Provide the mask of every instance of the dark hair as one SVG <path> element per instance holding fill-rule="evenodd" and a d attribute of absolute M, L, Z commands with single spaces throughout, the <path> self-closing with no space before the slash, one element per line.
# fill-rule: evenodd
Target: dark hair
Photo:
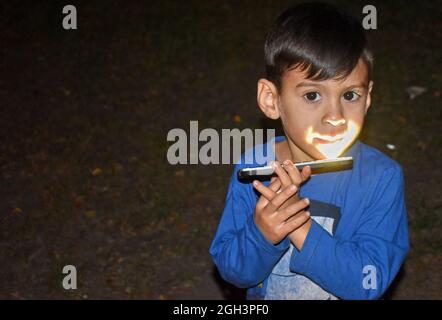
<path fill-rule="evenodd" d="M 364 31 L 360 22 L 340 11 L 333 5 L 321 3 L 306 3 L 291 7 L 282 13 L 275 22 L 267 37 L 264 49 L 267 79 L 271 81 L 280 89 L 281 85 L 281 78 L 286 70 L 297 67 L 306 72 L 309 79 L 316 80 L 325 80 L 333 78 L 345 78 L 356 66 L 360 58 L 367 64 L 370 80 L 372 71 L 373 57 L 367 46 L 367 42 Z"/>

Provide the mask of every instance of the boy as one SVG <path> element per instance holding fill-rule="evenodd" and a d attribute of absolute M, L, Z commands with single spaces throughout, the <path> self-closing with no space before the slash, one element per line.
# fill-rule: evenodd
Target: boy
<path fill-rule="evenodd" d="M 248 288 L 247 295 L 248 299 L 373 299 L 380 298 L 395 277 L 409 249 L 406 208 L 404 200 L 402 171 L 400 166 L 381 152 L 358 141 L 357 137 L 363 125 L 364 118 L 370 105 L 373 84 L 371 80 L 372 58 L 367 48 L 364 32 L 359 22 L 326 4 L 310 3 L 296 6 L 285 11 L 276 21 L 266 40 L 265 55 L 267 78 L 258 80 L 258 104 L 263 113 L 271 119 L 281 119 L 285 135 L 271 141 L 273 154 L 267 155 L 277 160 L 272 164 L 277 175 L 268 182 L 241 183 L 237 178 L 237 170 L 247 166 L 240 161 L 236 166 L 229 187 L 224 211 L 210 251 L 222 277 L 227 281 L 239 287 Z M 300 173 L 292 163 L 338 156 L 353 156 L 353 169 L 313 175 L 307 166 Z"/>

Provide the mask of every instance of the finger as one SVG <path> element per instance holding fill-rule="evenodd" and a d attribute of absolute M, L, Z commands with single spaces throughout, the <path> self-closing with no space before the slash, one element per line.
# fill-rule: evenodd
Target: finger
<path fill-rule="evenodd" d="M 284 168 L 287 172 L 289 176 L 291 179 L 292 183 L 296 185 L 300 185 L 302 182 L 302 177 L 299 171 L 294 164 L 290 160 L 286 160 L 284 163 Z"/>
<path fill-rule="evenodd" d="M 303 198 L 305 199 L 300 200 L 295 203 L 291 205 L 290 205 L 279 212 L 278 213 L 279 217 L 281 220 L 286 222 L 303 210 L 310 204 L 310 202 L 308 198 Z"/>
<path fill-rule="evenodd" d="M 288 234 L 299 228 L 307 222 L 310 218 L 310 213 L 307 211 L 303 211 L 301 212 L 290 219 L 283 225 L 282 230 L 284 234 Z"/>
<path fill-rule="evenodd" d="M 261 210 L 265 208 L 269 202 L 269 200 L 262 195 L 258 198 L 258 200 L 256 204 L 256 209 L 257 209 Z"/>
<path fill-rule="evenodd" d="M 282 190 L 282 192 L 276 194 L 276 195 L 266 206 L 266 210 L 267 210 L 272 213 L 278 210 L 279 207 L 292 196 L 296 192 L 297 188 L 295 185 L 292 184 Z"/>
<path fill-rule="evenodd" d="M 255 205 L 259 208 L 262 208 L 266 206 L 270 200 L 274 198 L 275 194 L 272 190 L 268 188 L 262 183 L 257 180 L 256 179 L 253 183 L 254 188 L 262 195 L 258 200 L 257 205 Z"/>
<path fill-rule="evenodd" d="M 255 180 L 254 182 L 253 180 L 253 185 L 258 192 L 259 192 L 265 197 L 269 200 L 273 199 L 276 194 L 274 190 L 273 189 L 279 190 L 275 188 L 279 187 L 278 186 L 278 182 L 276 180 L 271 186 L 267 187 L 264 184 L 257 180 Z"/>
<path fill-rule="evenodd" d="M 311 168 L 310 166 L 306 166 L 302 169 L 301 174 L 302 178 L 302 182 L 304 182 L 310 178 L 311 174 Z"/>
<path fill-rule="evenodd" d="M 276 194 L 276 193 L 279 189 L 280 191 L 281 183 L 278 177 L 273 177 L 270 184 L 268 188 L 272 193 L 272 194 L 263 188 L 266 188 L 264 184 L 263 184 L 258 181 L 256 181 L 257 186 L 260 190 L 256 189 L 261 193 L 261 197 L 259 198 L 256 206 L 259 208 L 262 208 L 266 206 L 270 200 L 272 200 Z M 255 187 L 255 182 L 253 184 Z"/>
<path fill-rule="evenodd" d="M 281 182 L 279 178 L 275 177 L 273 177 L 271 182 L 269 186 L 269 189 L 276 193 L 280 188 L 281 186 Z"/>
<path fill-rule="evenodd" d="M 289 176 L 282 166 L 278 163 L 280 162 L 274 162 L 273 164 L 275 172 L 281 181 L 282 185 L 285 187 L 290 186 L 288 185 L 292 184 L 291 180 Z"/>

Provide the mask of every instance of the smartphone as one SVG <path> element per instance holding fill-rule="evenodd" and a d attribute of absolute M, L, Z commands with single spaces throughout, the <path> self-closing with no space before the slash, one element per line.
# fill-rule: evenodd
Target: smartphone
<path fill-rule="evenodd" d="M 336 158 L 320 160 L 310 161 L 295 163 L 295 166 L 300 170 L 306 166 L 310 166 L 313 175 L 314 174 L 335 171 L 346 170 L 351 169 L 353 165 L 353 157 L 339 157 L 341 158 Z M 262 177 L 269 176 L 274 174 L 274 169 L 270 166 L 264 166 L 262 167 L 253 167 L 240 169 L 238 172 L 238 179 L 242 180 L 246 180 L 255 177 Z"/>

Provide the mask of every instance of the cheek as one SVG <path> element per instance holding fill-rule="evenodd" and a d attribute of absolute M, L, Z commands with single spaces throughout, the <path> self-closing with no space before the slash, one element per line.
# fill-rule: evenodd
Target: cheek
<path fill-rule="evenodd" d="M 321 115 L 314 111 L 313 107 L 305 104 L 303 98 L 287 96 L 283 96 L 281 99 L 281 105 L 280 112 L 282 124 L 286 133 L 299 145 L 309 146 L 308 139 L 308 132 L 313 130 L 321 120 Z"/>
<path fill-rule="evenodd" d="M 347 121 L 351 121 L 357 125 L 358 127 L 362 127 L 364 121 L 365 113 L 365 109 L 363 108 L 359 108 L 356 110 L 354 110 L 346 115 L 346 117 L 345 117 Z"/>
<path fill-rule="evenodd" d="M 284 108 L 281 112 L 281 120 L 285 130 L 292 135 L 298 137 L 302 137 L 306 131 L 312 119 L 309 115 L 304 112 L 296 110 L 296 108 L 289 108 L 291 109 Z M 307 118 L 310 121 L 306 121 Z"/>
<path fill-rule="evenodd" d="M 286 95 L 281 98 L 281 106 L 280 111 L 281 117 L 284 123 L 290 124 L 292 126 L 300 127 L 305 126 L 306 121 L 304 119 L 308 119 L 312 120 L 312 116 L 314 116 L 310 111 L 304 104 L 301 98 L 294 96 Z"/>
<path fill-rule="evenodd" d="M 346 120 L 350 120 L 358 124 L 362 124 L 364 120 L 365 114 L 365 100 L 364 98 L 364 102 L 360 104 L 356 105 L 345 105 L 344 108 L 344 116 Z"/>

